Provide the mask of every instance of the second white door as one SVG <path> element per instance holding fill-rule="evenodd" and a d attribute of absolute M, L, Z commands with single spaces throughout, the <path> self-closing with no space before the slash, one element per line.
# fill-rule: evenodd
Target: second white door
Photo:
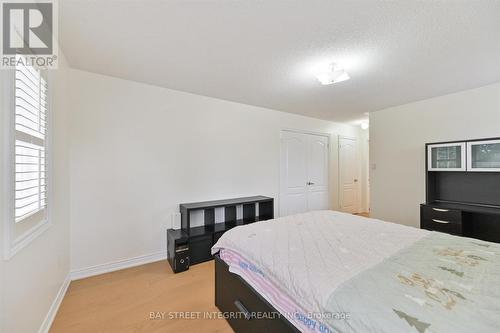
<path fill-rule="evenodd" d="M 360 205 L 359 190 L 359 172 L 360 174 L 358 159 L 357 141 L 355 138 L 339 137 L 339 153 L 340 185 L 340 210 L 345 212 L 354 213 L 358 213 Z"/>
<path fill-rule="evenodd" d="M 329 156 L 328 137 L 319 135 L 310 134 L 288 131 L 282 131 L 281 136 L 281 145 L 280 216 L 284 216 L 314 210 L 329 209 L 328 163 Z"/>

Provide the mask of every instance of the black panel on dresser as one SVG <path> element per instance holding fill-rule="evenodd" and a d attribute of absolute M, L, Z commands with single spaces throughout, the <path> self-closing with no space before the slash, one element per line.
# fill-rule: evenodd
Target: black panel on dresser
<path fill-rule="evenodd" d="M 496 214 L 472 213 L 465 213 L 467 224 L 465 232 L 464 230 L 464 235 L 470 237 L 484 240 L 494 242 L 500 243 L 500 215 Z"/>
<path fill-rule="evenodd" d="M 435 192 L 431 195 L 435 198 L 442 201 L 453 202 L 467 203 L 485 205 L 495 205 L 500 206 L 500 175 L 495 172 L 431 172 L 435 174 L 433 177 L 434 182 L 430 189 Z"/>

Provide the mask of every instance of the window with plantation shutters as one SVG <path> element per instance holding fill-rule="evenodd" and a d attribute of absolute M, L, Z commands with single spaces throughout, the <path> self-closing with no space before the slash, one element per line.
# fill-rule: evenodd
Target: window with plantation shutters
<path fill-rule="evenodd" d="M 46 218 L 47 196 L 47 128 L 48 88 L 44 71 L 33 67 L 20 65 L 15 68 L 14 110 L 14 146 L 15 163 L 14 170 L 15 176 L 14 215 L 16 224 L 29 218 L 42 219 Z"/>

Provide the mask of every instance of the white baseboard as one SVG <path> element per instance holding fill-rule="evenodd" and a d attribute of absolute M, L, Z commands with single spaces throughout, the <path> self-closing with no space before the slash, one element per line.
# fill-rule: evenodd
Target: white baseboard
<path fill-rule="evenodd" d="M 87 268 L 79 269 L 71 271 L 71 280 L 77 280 L 93 276 L 115 271 L 137 266 L 146 264 L 166 259 L 168 254 L 164 251 L 155 253 L 136 257 L 117 261 L 93 266 Z"/>
<path fill-rule="evenodd" d="M 149 263 L 167 259 L 167 253 L 163 251 L 155 253 L 113 262 L 76 270 L 72 271 L 67 275 L 56 296 L 40 328 L 38 333 L 48 333 L 68 288 L 71 281 L 102 274 Z"/>
<path fill-rule="evenodd" d="M 62 284 L 54 300 L 53 301 L 49 310 L 39 330 L 39 333 L 48 333 L 54 320 L 60 306 L 66 293 L 68 288 L 71 281 L 70 274 L 68 274 Z"/>

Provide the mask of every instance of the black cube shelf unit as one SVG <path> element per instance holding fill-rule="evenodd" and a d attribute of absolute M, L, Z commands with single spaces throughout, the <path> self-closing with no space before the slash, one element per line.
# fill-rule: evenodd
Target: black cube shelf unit
<path fill-rule="evenodd" d="M 179 253 L 178 249 L 189 247 L 189 264 L 193 265 L 199 263 L 213 259 L 210 251 L 212 247 L 223 234 L 225 232 L 236 226 L 272 219 L 274 218 L 274 199 L 266 196 L 254 196 L 248 197 L 211 201 L 180 204 L 181 222 L 181 230 L 167 229 L 168 258 L 174 272 L 182 271 L 186 269 L 185 265 L 179 265 L 176 261 L 176 253 Z M 191 213 L 195 211 L 203 211 L 204 219 L 204 225 L 191 227 Z M 224 210 L 224 221 L 216 223 L 215 219 L 217 207 Z M 242 215 L 238 220 L 237 211 L 237 206 L 242 206 Z M 178 269 L 182 266 L 185 269 Z"/>

